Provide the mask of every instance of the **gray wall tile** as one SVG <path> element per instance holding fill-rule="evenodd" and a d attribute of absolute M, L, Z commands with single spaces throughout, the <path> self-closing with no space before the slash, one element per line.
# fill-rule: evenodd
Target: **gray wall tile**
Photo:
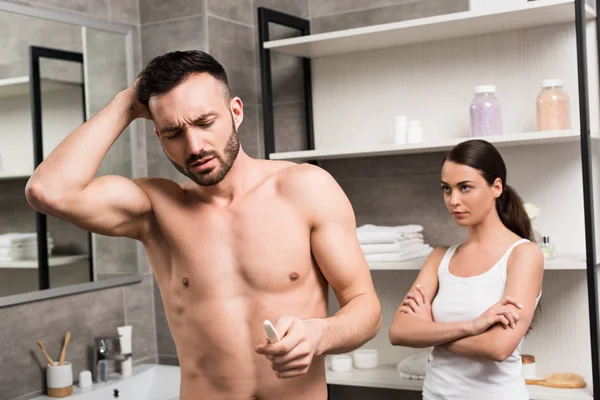
<path fill-rule="evenodd" d="M 261 152 L 259 136 L 259 129 L 258 118 L 260 118 L 258 107 L 250 106 L 244 106 L 244 120 L 238 129 L 241 145 L 245 152 L 252 157 L 257 158 L 261 158 Z"/>
<path fill-rule="evenodd" d="M 305 150 L 307 146 L 305 134 L 304 111 L 304 103 L 294 102 L 296 103 L 287 103 L 275 104 L 273 108 L 274 112 L 275 147 L 276 152 Z"/>
<path fill-rule="evenodd" d="M 109 18 L 111 22 L 116 22 L 130 24 L 135 25 L 139 25 L 140 21 L 139 19 L 138 4 L 138 0 L 109 0 L 110 10 Z"/>
<path fill-rule="evenodd" d="M 250 25 L 253 23 L 255 10 L 253 7 L 253 0 L 206 0 L 209 15 L 217 16 L 244 23 Z"/>
<path fill-rule="evenodd" d="M 394 22 L 419 18 L 463 11 L 467 11 L 469 6 L 468 0 L 422 0 L 415 2 L 386 7 L 375 8 L 340 14 L 335 14 L 311 19 L 311 32 L 316 33 L 320 33 L 345 29 L 349 29 L 378 24 Z"/>
<path fill-rule="evenodd" d="M 169 328 L 167 319 L 165 315 L 157 312 L 156 315 L 157 344 L 158 353 L 159 357 L 164 355 L 177 356 L 177 352 L 176 347 L 171 335 Z"/>
<path fill-rule="evenodd" d="M 313 18 L 325 15 L 334 14 L 339 14 L 351 11 L 363 10 L 367 9 L 378 8 L 399 4 L 416 2 L 421 0 L 346 0 L 342 1 L 336 0 L 309 0 L 310 17 Z"/>
<path fill-rule="evenodd" d="M 152 275 L 146 275 L 141 283 L 130 285 L 124 287 L 125 311 L 125 323 L 132 326 L 132 349 L 134 360 L 139 360 L 146 359 L 150 357 L 156 357 L 157 352 L 156 341 L 155 318 L 153 296 L 153 279 Z"/>
<path fill-rule="evenodd" d="M 231 88 L 234 95 L 240 96 L 245 103 L 251 105 L 256 105 L 258 101 L 256 76 L 257 54 L 257 45 L 253 29 L 248 26 L 211 17 L 208 17 L 208 45 L 210 54 L 223 65 L 228 75 Z"/>
<path fill-rule="evenodd" d="M 109 9 L 108 0 L 96 0 L 92 1 L 80 0 L 28 0 L 33 5 L 48 6 L 60 8 L 65 10 L 88 14 L 95 17 L 107 20 L 108 19 Z"/>
<path fill-rule="evenodd" d="M 145 64 L 153 58 L 164 53 L 177 50 L 202 50 L 204 46 L 204 28 L 204 18 L 200 16 L 178 20 L 176 23 L 170 22 L 152 24 L 142 26 L 141 32 L 142 38 L 142 46 L 143 62 Z"/>
<path fill-rule="evenodd" d="M 203 0 L 172 0 L 168 1 L 162 0 L 139 0 L 140 22 L 143 24 L 177 18 L 196 16 L 200 15 L 204 13 L 204 7 Z"/>
<path fill-rule="evenodd" d="M 259 7 L 263 7 L 273 9 L 278 11 L 296 16 L 301 17 L 307 18 L 309 14 L 308 0 L 254 0 L 254 5 L 255 9 Z"/>
<path fill-rule="evenodd" d="M 161 355 L 158 358 L 158 363 L 164 365 L 179 366 L 179 361 L 177 356 Z"/>

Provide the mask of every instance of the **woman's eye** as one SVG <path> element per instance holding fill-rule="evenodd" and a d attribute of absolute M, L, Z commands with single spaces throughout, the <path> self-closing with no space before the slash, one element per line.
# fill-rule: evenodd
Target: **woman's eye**
<path fill-rule="evenodd" d="M 441 189 L 444 193 L 448 193 L 450 192 L 450 188 L 447 186 L 442 186 Z"/>
<path fill-rule="evenodd" d="M 464 192 L 468 192 L 471 188 L 470 186 L 465 185 L 461 187 L 461 190 Z"/>

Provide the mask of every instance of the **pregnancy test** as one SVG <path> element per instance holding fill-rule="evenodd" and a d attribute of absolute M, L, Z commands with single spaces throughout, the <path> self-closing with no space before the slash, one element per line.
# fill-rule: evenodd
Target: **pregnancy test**
<path fill-rule="evenodd" d="M 265 320 L 264 322 L 264 326 L 269 342 L 273 343 L 277 342 L 281 339 L 280 338 L 276 331 L 275 327 L 273 325 L 269 320 Z"/>

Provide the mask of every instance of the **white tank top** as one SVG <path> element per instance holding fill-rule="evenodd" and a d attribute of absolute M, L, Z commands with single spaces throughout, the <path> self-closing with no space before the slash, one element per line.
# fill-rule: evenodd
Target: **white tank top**
<path fill-rule="evenodd" d="M 525 400 L 530 398 L 521 374 L 521 341 L 513 353 L 504 362 L 463 357 L 437 347 L 433 348 L 427 361 L 423 392 L 423 399 L 428 400 Z M 521 239 L 511 245 L 504 255 L 491 269 L 477 276 L 462 278 L 451 274 L 448 267 L 450 260 L 458 247 L 457 245 L 450 247 L 445 254 L 438 268 L 439 290 L 432 304 L 432 314 L 435 322 L 450 322 L 469 321 L 478 317 L 491 306 L 501 300 L 504 296 L 507 274 L 507 261 L 512 250 L 517 246 L 529 240 Z"/>

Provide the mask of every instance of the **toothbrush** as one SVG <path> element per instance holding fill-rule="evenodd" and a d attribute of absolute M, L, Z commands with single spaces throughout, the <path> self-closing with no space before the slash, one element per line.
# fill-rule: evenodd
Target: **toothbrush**
<path fill-rule="evenodd" d="M 53 360 L 52 359 L 48 354 L 46 351 L 44 346 L 40 340 L 38 339 L 36 342 L 38 346 L 39 347 L 46 358 L 48 362 L 48 364 L 53 365 L 55 365 Z"/>
<path fill-rule="evenodd" d="M 278 342 L 280 339 L 279 335 L 277 333 L 275 328 L 271 322 L 268 319 L 264 321 L 264 326 L 269 342 L 272 343 Z"/>
<path fill-rule="evenodd" d="M 63 365 L 67 346 L 69 343 L 71 336 L 70 332 L 67 332 L 65 338 L 64 343 L 60 356 L 59 361 L 59 365 Z"/>

